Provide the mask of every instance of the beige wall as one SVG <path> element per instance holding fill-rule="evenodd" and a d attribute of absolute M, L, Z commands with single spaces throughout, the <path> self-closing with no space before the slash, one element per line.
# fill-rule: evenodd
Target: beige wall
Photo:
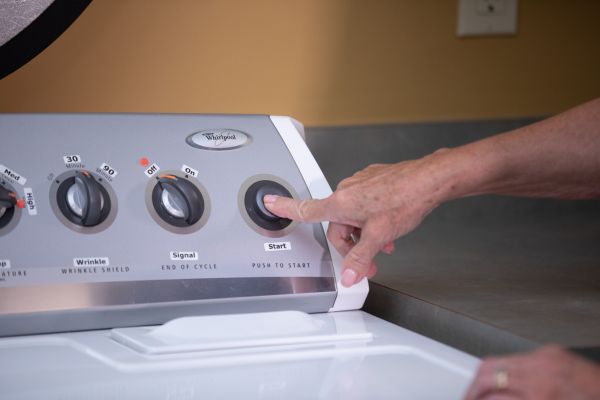
<path fill-rule="evenodd" d="M 549 114 L 600 95 L 600 0 L 520 0 L 519 33 L 517 37 L 464 39 L 456 38 L 456 0 L 94 0 L 82 16 L 50 47 L 24 67 L 0 81 L 0 112 L 152 112 L 263 113 L 292 115 L 309 125 L 344 124 L 504 117 Z"/>

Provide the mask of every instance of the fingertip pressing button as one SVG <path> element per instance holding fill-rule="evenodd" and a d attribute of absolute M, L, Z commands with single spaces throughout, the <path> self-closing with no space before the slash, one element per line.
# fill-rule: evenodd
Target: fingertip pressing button
<path fill-rule="evenodd" d="M 280 218 L 269 211 L 266 207 L 264 203 L 264 196 L 269 195 L 286 196 L 285 192 L 279 188 L 272 185 L 267 185 L 262 187 L 257 191 L 256 196 L 256 205 L 258 206 L 258 210 L 257 210 L 262 217 L 269 220 L 274 221 L 278 220 Z"/>
<path fill-rule="evenodd" d="M 253 182 L 245 191 L 243 199 L 243 205 L 248 216 L 252 222 L 262 229 L 273 232 L 282 231 L 290 225 L 292 221 L 286 218 L 282 218 L 270 212 L 266 207 L 264 201 L 264 197 L 268 195 L 273 195 L 287 197 L 293 197 L 289 190 L 280 183 L 266 179 Z"/>

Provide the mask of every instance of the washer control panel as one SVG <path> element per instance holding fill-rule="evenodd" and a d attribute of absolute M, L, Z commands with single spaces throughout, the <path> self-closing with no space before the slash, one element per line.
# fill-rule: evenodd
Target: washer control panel
<path fill-rule="evenodd" d="M 0 316 L 43 312 L 88 310 L 93 308 L 186 302 L 219 304 L 218 311 L 238 311 L 253 307 L 261 309 L 304 308 L 282 300 L 292 295 L 301 297 L 308 311 L 327 311 L 335 301 L 336 291 L 333 263 L 321 224 L 300 224 L 272 215 L 261 200 L 268 193 L 303 199 L 312 197 L 290 150 L 269 117 L 254 115 L 12 114 L 0 115 L 0 132 L 4 142 L 0 150 Z"/>

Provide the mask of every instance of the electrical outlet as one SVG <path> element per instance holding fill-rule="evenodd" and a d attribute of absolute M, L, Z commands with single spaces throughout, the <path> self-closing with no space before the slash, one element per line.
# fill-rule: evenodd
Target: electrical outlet
<path fill-rule="evenodd" d="M 517 16 L 518 0 L 459 0 L 458 7 L 458 26 L 457 33 L 458 37 L 471 36 L 498 35 L 513 35 L 517 33 Z"/>
<path fill-rule="evenodd" d="M 504 15 L 506 11 L 506 0 L 475 0 L 477 10 L 477 14 L 481 16 L 489 16 Z"/>

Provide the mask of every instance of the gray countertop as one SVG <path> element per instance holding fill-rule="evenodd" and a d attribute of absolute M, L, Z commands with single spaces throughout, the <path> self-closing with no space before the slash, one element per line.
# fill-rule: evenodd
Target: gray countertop
<path fill-rule="evenodd" d="M 600 347 L 600 218 L 536 221 L 520 219 L 516 220 L 438 221 L 433 214 L 418 230 L 398 241 L 395 255 L 378 257 L 379 271 L 371 285 L 371 294 L 365 306 L 366 310 L 479 356 L 529 349 L 541 343 L 554 342 L 573 348 Z"/>
<path fill-rule="evenodd" d="M 600 348 L 600 201 L 564 201 L 482 196 L 452 202 L 441 206 L 431 214 L 417 230 L 396 241 L 396 251 L 392 256 L 380 255 L 377 259 L 379 270 L 371 283 L 371 291 L 364 308 L 373 314 L 478 356 L 530 349 L 542 343 L 553 342 L 577 349 Z M 441 147 L 451 147 L 528 123 L 533 120 L 483 121 L 471 123 L 389 125 L 362 127 L 316 128 L 307 130 L 307 141 L 333 187 L 343 178 L 373 162 L 392 162 L 419 157 Z"/>

